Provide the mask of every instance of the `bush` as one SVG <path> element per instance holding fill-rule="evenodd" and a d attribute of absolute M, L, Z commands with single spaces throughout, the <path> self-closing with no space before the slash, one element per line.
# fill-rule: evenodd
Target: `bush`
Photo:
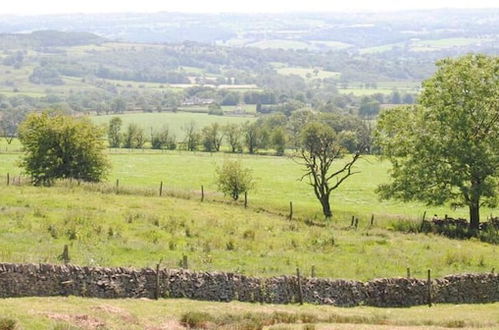
<path fill-rule="evenodd" d="M 5 318 L 1 318 L 0 316 L 0 330 L 12 330 L 16 329 L 16 321 L 12 319 Z"/>
<path fill-rule="evenodd" d="M 60 114 L 51 114 L 45 112 L 41 114 L 31 114 L 21 125 L 19 132 L 19 138 L 24 147 L 25 153 L 21 163 L 27 174 L 32 176 L 34 185 L 51 185 L 57 179 L 65 179 L 70 178 L 90 182 L 97 182 L 104 178 L 109 167 L 108 161 L 104 152 L 105 147 L 102 138 L 104 131 L 86 119 L 79 119 Z"/>
<path fill-rule="evenodd" d="M 234 201 L 238 200 L 239 196 L 245 193 L 254 188 L 254 181 L 251 170 L 246 168 L 242 168 L 241 162 L 237 161 L 226 161 L 221 167 L 217 168 L 216 172 L 217 176 L 217 181 L 218 189 L 226 195 L 230 195 Z"/>

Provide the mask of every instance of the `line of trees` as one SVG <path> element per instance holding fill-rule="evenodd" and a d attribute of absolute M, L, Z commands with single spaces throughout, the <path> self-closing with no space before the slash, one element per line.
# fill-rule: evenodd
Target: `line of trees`
<path fill-rule="evenodd" d="M 364 145 L 363 153 L 371 153 L 371 131 L 369 122 L 363 121 L 353 116 L 317 113 L 307 110 L 300 110 L 287 117 L 282 114 L 277 114 L 261 117 L 257 121 L 240 124 L 233 123 L 225 124 L 213 123 L 200 129 L 193 120 L 182 127 L 183 138 L 179 138 L 166 126 L 155 130 L 151 128 L 147 134 L 146 129 L 134 123 L 130 123 L 124 128 L 121 117 L 115 117 L 110 120 L 108 130 L 108 142 L 110 148 L 145 148 L 146 142 L 151 149 L 166 149 L 171 150 L 180 149 L 190 151 L 220 152 L 224 149 L 233 153 L 241 153 L 245 151 L 251 154 L 256 154 L 263 150 L 273 149 L 276 155 L 284 155 L 286 149 L 298 149 L 300 145 L 300 134 L 306 124 L 317 121 L 331 128 L 337 135 L 338 144 L 349 153 L 356 152 L 360 144 Z"/>

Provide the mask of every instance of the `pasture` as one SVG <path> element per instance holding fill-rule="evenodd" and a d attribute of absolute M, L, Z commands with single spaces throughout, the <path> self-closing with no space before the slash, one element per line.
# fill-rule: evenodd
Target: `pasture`
<path fill-rule="evenodd" d="M 342 75 L 338 72 L 334 72 L 323 70 L 317 70 L 317 74 L 314 73 L 314 68 L 296 67 L 282 67 L 277 69 L 277 73 L 284 75 L 297 75 L 305 79 L 319 79 L 332 78 L 337 79 Z"/>
<path fill-rule="evenodd" d="M 136 113 L 120 115 L 112 115 L 92 116 L 91 119 L 95 124 L 107 126 L 112 118 L 118 116 L 123 119 L 123 130 L 125 130 L 127 125 L 131 123 L 135 123 L 145 129 L 147 134 L 149 134 L 151 129 L 154 130 L 158 130 L 168 126 L 170 132 L 176 136 L 178 141 L 184 137 L 183 127 L 184 127 L 192 122 L 194 122 L 198 130 L 213 123 L 225 124 L 232 123 L 240 124 L 248 121 L 252 121 L 256 120 L 253 116 L 249 117 L 243 116 L 223 116 L 211 115 L 204 113 L 190 113 L 186 111 L 178 111 L 180 112 L 144 113 Z M 202 107 L 199 111 L 201 111 L 206 108 Z"/>
<path fill-rule="evenodd" d="M 112 169 L 107 180 L 112 183 L 118 178 L 122 185 L 131 187 L 156 188 L 162 180 L 166 187 L 185 192 L 198 192 L 202 184 L 208 193 L 216 193 L 215 169 L 228 159 L 239 159 L 244 166 L 251 169 L 256 180 L 256 190 L 249 193 L 250 205 L 285 214 L 289 212 L 289 201 L 293 202 L 295 215 L 299 217 L 322 220 L 319 204 L 306 180 L 300 181 L 303 171 L 299 164 L 288 157 L 239 154 L 175 151 L 164 151 L 111 149 L 110 154 Z M 434 214 L 466 217 L 469 213 L 466 208 L 452 209 L 446 206 L 430 207 L 418 202 L 403 203 L 398 201 L 379 201 L 375 190 L 378 185 L 387 181 L 390 164 L 385 161 L 379 161 L 375 156 L 364 156 L 355 168 L 360 172 L 350 178 L 330 195 L 334 221 L 347 221 L 353 215 L 361 217 L 361 221 L 367 221 L 373 213 L 379 222 L 397 219 L 410 219 L 419 221 L 426 210 L 428 218 Z M 2 154 L 0 158 L 0 174 L 10 173 L 16 176 L 21 170 L 15 165 L 20 154 Z M 484 218 L 492 213 L 497 215 L 497 209 L 492 210 L 483 207 L 482 214 Z M 342 165 L 340 161 L 335 168 Z"/>
<path fill-rule="evenodd" d="M 477 305 L 436 305 L 429 311 L 428 307 L 390 308 L 357 307 L 348 309 L 328 306 L 261 305 L 235 302 L 228 303 L 206 302 L 181 299 L 170 299 L 155 301 L 145 299 L 137 300 L 128 299 L 106 300 L 72 297 L 51 297 L 47 298 L 20 298 L 0 300 L 0 315 L 16 321 L 21 328 L 66 329 L 77 327 L 104 327 L 108 329 L 184 329 L 182 321 L 193 323 L 197 320 L 207 329 L 217 328 L 216 324 L 204 321 L 208 317 L 219 320 L 226 320 L 225 329 L 245 328 L 266 320 L 269 325 L 268 329 L 302 329 L 308 324 L 310 329 L 390 329 L 443 328 L 495 328 L 499 326 L 499 304 Z M 246 319 L 238 328 L 237 322 Z"/>
<path fill-rule="evenodd" d="M 349 227 L 349 221 L 341 218 L 327 223 L 308 224 L 298 219 L 290 221 L 285 215 L 274 214 L 253 206 L 246 209 L 241 203 L 233 203 L 208 195 L 203 203 L 198 197 L 181 191 L 165 188 L 163 197 L 158 197 L 158 186 L 150 189 L 128 188 L 121 184 L 117 194 L 113 185 L 91 185 L 66 182 L 50 188 L 1 184 L 0 189 L 0 262 L 59 263 L 64 244 L 68 245 L 71 262 L 78 265 L 152 267 L 161 259 L 163 267 L 178 268 L 183 256 L 188 256 L 189 269 L 204 271 L 223 271 L 262 276 L 293 274 L 298 265 L 306 275 L 315 265 L 317 277 L 326 277 L 366 280 L 381 277 L 405 276 L 407 267 L 411 268 L 412 276 L 423 278 L 430 267 L 434 276 L 463 272 L 486 272 L 499 267 L 496 246 L 474 240 L 457 241 L 434 235 L 414 234 L 409 235 L 390 230 L 388 223 L 379 222 L 371 226 L 364 222 L 356 229 Z"/>

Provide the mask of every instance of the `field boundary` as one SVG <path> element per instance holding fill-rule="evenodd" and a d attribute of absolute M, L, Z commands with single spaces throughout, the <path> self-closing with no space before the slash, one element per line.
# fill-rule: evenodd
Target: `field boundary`
<path fill-rule="evenodd" d="M 235 273 L 213 272 L 197 272 L 181 269 L 162 269 L 158 266 L 154 269 L 148 268 L 136 269 L 119 267 L 115 268 L 93 267 L 69 265 L 0 263 L 0 297 L 51 296 L 76 296 L 102 298 L 182 298 L 210 301 L 229 301 L 254 302 L 278 304 L 303 303 L 343 306 L 356 306 L 363 305 L 381 307 L 402 307 L 438 303 L 448 303 L 459 304 L 499 302 L 499 274 L 491 273 L 450 275 L 437 279 L 431 279 L 428 271 L 428 279 L 402 278 L 390 278 L 376 279 L 366 282 L 347 280 L 306 277 L 301 277 L 299 272 L 294 276 L 280 276 L 267 278 L 251 277 Z"/>

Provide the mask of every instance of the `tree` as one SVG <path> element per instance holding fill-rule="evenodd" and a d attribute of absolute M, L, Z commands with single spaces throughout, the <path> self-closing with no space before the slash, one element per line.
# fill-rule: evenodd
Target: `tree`
<path fill-rule="evenodd" d="M 217 168 L 216 171 L 217 179 L 216 179 L 219 191 L 223 192 L 225 195 L 229 195 L 233 200 L 237 201 L 240 195 L 245 193 L 254 188 L 254 181 L 251 170 L 243 167 L 240 161 L 229 161 L 224 162 L 222 166 Z"/>
<path fill-rule="evenodd" d="M 170 134 L 169 128 L 165 126 L 158 132 L 152 132 L 151 135 L 151 145 L 152 149 L 162 149 L 165 147 L 169 148 L 168 147 L 172 138 Z"/>
<path fill-rule="evenodd" d="M 234 153 L 241 150 L 242 146 L 241 145 L 241 129 L 239 125 L 232 123 L 233 124 L 228 124 L 223 127 L 223 130 L 229 144 L 231 148 L 231 152 Z"/>
<path fill-rule="evenodd" d="M 139 149 L 143 147 L 146 141 L 144 130 L 143 128 L 134 123 L 130 123 L 127 127 L 127 129 L 123 136 L 123 144 L 124 148 L 135 148 Z"/>
<path fill-rule="evenodd" d="M 121 144 L 122 136 L 121 138 L 121 133 L 122 119 L 119 117 L 114 117 L 110 120 L 108 130 L 108 138 L 109 146 L 112 148 L 119 148 Z"/>
<path fill-rule="evenodd" d="M 278 127 L 273 130 L 271 138 L 272 145 L 275 150 L 277 155 L 282 156 L 284 153 L 286 145 L 286 136 L 283 128 L 282 127 Z"/>
<path fill-rule="evenodd" d="M 185 135 L 185 144 L 188 151 L 195 151 L 200 143 L 201 137 L 196 128 L 196 125 L 194 121 L 189 122 L 191 123 L 186 124 L 183 128 Z"/>
<path fill-rule="evenodd" d="M 499 58 L 482 55 L 468 55 L 457 59 L 445 59 L 437 62 L 437 70 L 434 76 L 424 82 L 419 106 L 404 106 L 388 110 L 382 114 L 378 123 L 375 138 L 382 152 L 394 164 L 391 173 L 392 183 L 379 186 L 378 191 L 382 198 L 397 198 L 403 200 L 420 200 L 432 205 L 440 205 L 450 202 L 452 206 L 465 206 L 469 207 L 470 231 L 478 229 L 480 221 L 479 209 L 482 205 L 496 206 L 499 181 Z"/>
<path fill-rule="evenodd" d="M 220 151 L 223 139 L 223 131 L 218 123 L 212 123 L 212 124 L 203 128 L 202 133 L 202 139 L 203 145 L 206 151 L 210 152 L 215 151 Z"/>
<path fill-rule="evenodd" d="M 8 109 L 0 113 L 0 132 L 5 139 L 9 146 L 17 135 L 17 133 L 19 124 L 23 121 L 27 113 L 21 109 L 8 108 Z"/>
<path fill-rule="evenodd" d="M 332 211 L 330 205 L 330 193 L 337 188 L 349 177 L 357 172 L 353 172 L 353 167 L 360 156 L 360 152 L 355 152 L 350 160 L 346 161 L 339 169 L 332 170 L 331 167 L 335 161 L 342 159 L 344 154 L 344 150 L 339 144 L 337 135 L 333 129 L 323 123 L 315 122 L 311 122 L 304 127 L 301 136 L 301 147 L 299 153 L 295 156 L 295 160 L 305 167 L 305 173 L 301 179 L 308 177 L 309 183 L 313 188 L 314 192 L 322 207 L 323 213 L 326 218 L 332 217 Z"/>
<path fill-rule="evenodd" d="M 104 178 L 109 167 L 109 163 L 104 152 L 105 147 L 102 138 L 104 131 L 93 124 L 87 119 L 78 119 L 60 114 L 50 114 L 46 112 L 41 114 L 30 114 L 21 125 L 19 131 L 19 138 L 25 150 L 21 163 L 27 174 L 31 175 L 34 185 L 51 185 L 54 180 L 71 178 L 91 182 L 97 182 Z"/>
<path fill-rule="evenodd" d="M 261 134 L 260 129 L 256 123 L 252 123 L 246 122 L 243 126 L 243 132 L 244 136 L 245 144 L 248 149 L 249 154 L 254 154 L 257 150 L 260 144 L 261 136 Z"/>

